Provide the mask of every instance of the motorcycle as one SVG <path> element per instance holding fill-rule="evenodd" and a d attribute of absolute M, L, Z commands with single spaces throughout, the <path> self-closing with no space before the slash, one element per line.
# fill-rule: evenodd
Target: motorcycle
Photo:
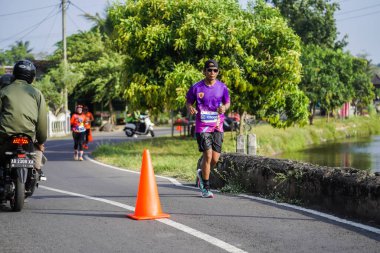
<path fill-rule="evenodd" d="M 148 115 L 139 115 L 139 120 L 132 122 L 126 123 L 126 124 L 123 130 L 128 137 L 130 137 L 140 135 L 146 135 L 150 134 L 153 138 L 155 136 L 153 128 L 154 124 L 151 121 Z"/>
<path fill-rule="evenodd" d="M 6 142 L 7 149 L 3 157 L 5 158 L 0 166 L 0 202 L 5 203 L 9 200 L 11 209 L 16 212 L 21 211 L 24 205 L 24 199 L 32 196 L 36 187 L 38 188 L 39 174 L 34 167 L 34 157 L 37 153 L 34 153 L 34 145 L 31 137 L 25 134 L 16 134 L 9 137 L 7 144 Z"/>

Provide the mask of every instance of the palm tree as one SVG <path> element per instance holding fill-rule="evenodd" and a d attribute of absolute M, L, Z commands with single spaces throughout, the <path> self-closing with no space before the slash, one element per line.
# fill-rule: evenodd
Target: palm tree
<path fill-rule="evenodd" d="M 22 59 L 34 60 L 34 55 L 31 53 L 33 49 L 28 47 L 30 47 L 30 42 L 28 41 L 23 42 L 22 40 L 20 41 L 16 41 L 15 45 L 11 46 L 11 50 L 10 50 L 14 56 L 14 60 L 15 62 Z"/>
<path fill-rule="evenodd" d="M 97 13 L 94 15 L 86 14 L 82 15 L 87 19 L 95 24 L 91 29 L 93 32 L 97 32 L 101 34 L 101 38 L 104 45 L 104 49 L 101 57 L 95 62 L 93 66 L 90 80 L 85 78 L 86 82 L 93 85 L 87 85 L 85 89 L 91 89 L 96 94 L 93 101 L 99 102 L 103 102 L 108 105 L 111 117 L 109 122 L 114 125 L 114 118 L 112 117 L 114 110 L 112 104 L 113 99 L 121 97 L 121 93 L 123 62 L 123 56 L 114 51 L 112 48 L 110 37 L 113 31 L 113 26 L 108 16 L 103 18 Z"/>
<path fill-rule="evenodd" d="M 30 42 L 28 41 L 22 42 L 24 41 L 16 41 L 14 45 L 11 45 L 10 49 L 0 52 L 0 65 L 12 65 L 19 60 L 26 59 L 30 60 L 34 60 L 34 55 L 31 53 L 33 49 L 29 48 L 30 46 Z"/>

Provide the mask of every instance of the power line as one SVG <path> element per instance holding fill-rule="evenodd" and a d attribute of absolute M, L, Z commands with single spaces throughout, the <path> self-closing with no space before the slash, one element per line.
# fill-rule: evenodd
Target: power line
<path fill-rule="evenodd" d="M 69 19 L 74 25 L 75 26 L 76 26 L 78 30 L 82 30 L 80 28 L 73 18 L 67 13 L 67 15 Z"/>
<path fill-rule="evenodd" d="M 91 14 L 85 11 L 81 8 L 71 1 L 69 0 L 68 3 L 80 11 L 87 15 L 91 15 Z M 68 16 L 71 21 L 78 29 L 78 30 L 82 30 L 80 28 L 72 18 L 69 14 Z"/>
<path fill-rule="evenodd" d="M 53 24 L 50 29 L 46 40 L 45 41 L 43 48 L 42 52 L 44 50 L 45 50 L 47 42 L 50 40 L 50 36 L 52 35 L 52 31 L 55 25 L 58 15 L 55 15 L 55 17 L 53 23 Z"/>
<path fill-rule="evenodd" d="M 344 15 L 350 13 L 356 12 L 367 9 L 371 9 L 375 7 L 380 6 L 380 4 L 376 4 L 374 5 L 373 5 L 357 9 L 344 12 L 335 14 L 338 15 Z"/>
<path fill-rule="evenodd" d="M 85 11 L 71 1 L 69 1 L 69 3 L 79 10 L 85 14 L 89 14 L 89 13 Z"/>
<path fill-rule="evenodd" d="M 55 10 L 55 8 L 54 7 L 50 13 L 43 19 L 39 22 L 33 25 L 26 28 L 20 32 L 13 35 L 7 38 L 0 41 L 0 43 L 1 43 L 8 40 L 13 39 L 19 35 L 29 30 L 30 30 L 27 34 L 26 34 L 20 38 L 19 39 L 19 40 L 23 38 L 27 35 L 29 34 L 36 29 L 43 23 L 48 19 L 58 14 L 59 13 L 59 9 L 56 13 L 53 14 L 53 13 Z M 31 30 L 29 29 L 33 29 Z"/>
<path fill-rule="evenodd" d="M 38 22 L 33 24 L 19 32 L 12 30 L 16 33 L 11 36 L 0 38 L 0 43 L 3 44 L 8 42 L 6 41 L 17 40 L 26 39 L 28 40 L 37 38 L 42 39 L 43 48 L 46 48 L 46 46 L 49 42 L 47 41 L 51 39 L 57 39 L 58 41 L 59 34 L 53 31 L 59 12 L 54 11 L 58 9 L 61 10 L 63 4 L 59 3 L 60 4 L 46 6 L 39 8 L 17 11 L 19 12 L 6 13 L 0 14 L 0 18 L 3 16 L 8 16 L 15 15 L 28 12 L 37 11 L 43 9 L 54 7 L 53 9 L 48 11 L 49 13 L 43 19 Z M 74 6 L 74 8 L 85 14 L 90 13 L 85 11 L 70 0 L 66 0 L 65 9 L 68 10 L 70 5 Z M 45 28 L 48 22 L 50 27 L 46 27 L 49 29 L 43 29 L 47 32 L 44 34 L 40 34 L 36 35 L 35 30 L 41 27 L 43 23 Z M 71 21 L 78 29 L 78 25 L 70 15 L 68 15 Z M 39 17 L 41 16 L 34 13 L 30 14 Z M 50 20 L 54 20 L 53 25 L 50 24 Z M 32 23 L 23 23 L 28 25 Z M 73 34 L 78 31 L 72 31 Z M 58 1 L 61 2 L 61 0 Z"/>
<path fill-rule="evenodd" d="M 60 11 L 56 12 L 53 16 L 47 17 L 39 23 L 27 33 L 18 40 L 21 40 L 28 35 L 38 28 L 40 25 L 48 19 L 55 16 L 59 13 L 59 12 Z"/>
<path fill-rule="evenodd" d="M 351 17 L 340 19 L 336 21 L 343 21 L 353 19 L 364 17 L 380 13 L 380 9 L 379 11 L 367 13 L 368 14 L 359 15 Z"/>
<path fill-rule="evenodd" d="M 44 7 L 31 9 L 26 10 L 17 12 L 10 13 L 4 14 L 0 14 L 0 17 L 3 17 L 13 15 L 19 14 L 23 13 L 30 12 L 38 10 L 46 9 L 54 6 L 58 6 L 57 3 L 56 5 L 52 5 Z"/>

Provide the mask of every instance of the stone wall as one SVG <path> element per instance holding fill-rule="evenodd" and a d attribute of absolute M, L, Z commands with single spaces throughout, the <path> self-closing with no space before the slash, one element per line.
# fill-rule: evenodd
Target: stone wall
<path fill-rule="evenodd" d="M 219 162 L 217 168 L 212 171 L 210 179 L 211 186 L 214 188 L 221 188 L 228 184 L 232 187 L 237 187 L 248 193 L 266 196 L 277 196 L 282 200 L 288 202 L 299 202 L 303 206 L 335 214 L 341 217 L 359 220 L 376 226 L 380 226 L 380 173 L 371 173 L 351 168 L 335 168 L 327 167 L 281 159 L 277 159 L 258 156 L 253 156 L 231 153 L 226 154 L 222 154 Z"/>

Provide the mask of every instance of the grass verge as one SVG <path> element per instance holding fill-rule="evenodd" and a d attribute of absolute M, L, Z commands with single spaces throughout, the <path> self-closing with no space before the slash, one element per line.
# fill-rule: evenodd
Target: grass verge
<path fill-rule="evenodd" d="M 190 137 L 159 137 L 137 142 L 127 142 L 115 145 L 104 144 L 98 147 L 92 154 L 98 161 L 133 170 L 139 171 L 141 166 L 143 149 L 149 149 L 151 156 L 155 174 L 172 177 L 184 182 L 193 182 L 195 179 L 195 171 L 197 162 L 201 154 L 198 151 L 196 140 Z M 251 131 L 257 135 L 258 148 L 257 155 L 270 156 L 285 151 L 293 151 L 300 150 L 308 146 L 330 141 L 358 136 L 367 136 L 380 133 L 379 116 L 371 117 L 353 117 L 349 119 L 342 120 L 332 119 L 328 122 L 323 118 L 315 120 L 314 125 L 302 127 L 292 127 L 285 129 L 277 129 L 265 124 L 255 126 Z M 236 152 L 236 137 L 235 133 L 227 132 L 224 137 L 223 152 Z"/>

